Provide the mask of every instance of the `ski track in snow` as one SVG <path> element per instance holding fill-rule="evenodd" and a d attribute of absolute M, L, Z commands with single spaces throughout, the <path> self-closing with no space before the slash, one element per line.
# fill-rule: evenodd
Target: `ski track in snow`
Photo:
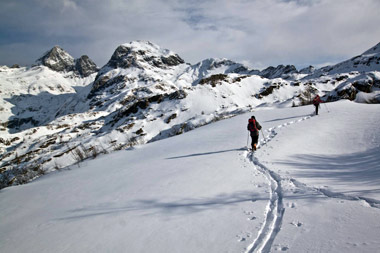
<path fill-rule="evenodd" d="M 375 208 L 380 208 L 380 201 L 373 199 L 362 197 L 345 195 L 341 193 L 335 193 L 329 190 L 321 188 L 308 186 L 305 184 L 300 182 L 293 178 L 283 178 L 263 165 L 255 155 L 254 152 L 247 152 L 246 156 L 254 165 L 255 169 L 266 177 L 269 183 L 270 189 L 270 196 L 266 211 L 266 218 L 255 240 L 247 248 L 246 253 L 261 252 L 269 252 L 276 236 L 281 229 L 282 219 L 285 212 L 285 208 L 283 202 L 283 194 L 281 185 L 281 181 L 287 180 L 293 183 L 296 187 L 301 189 L 319 193 L 329 198 L 334 198 L 353 201 L 364 201 L 369 206 Z M 277 134 L 276 129 L 279 129 L 295 123 L 298 123 L 311 118 L 313 116 L 307 116 L 295 121 L 292 121 L 264 130 L 270 133 L 258 144 L 258 149 L 270 142 Z"/>
<path fill-rule="evenodd" d="M 375 199 L 368 198 L 359 196 L 346 195 L 341 193 L 337 193 L 330 190 L 318 187 L 312 187 L 308 186 L 305 184 L 300 182 L 295 179 L 291 178 L 292 179 L 289 179 L 296 187 L 305 190 L 315 192 L 317 192 L 329 198 L 333 198 L 351 201 L 362 201 L 366 203 L 369 207 L 376 208 L 380 209 L 380 201 Z"/>
<path fill-rule="evenodd" d="M 259 161 L 257 157 L 255 157 L 254 153 L 248 153 L 247 156 L 249 160 L 253 163 L 256 169 L 266 177 L 269 183 L 270 187 L 270 196 L 268 204 L 266 210 L 266 217 L 264 222 L 259 232 L 257 237 L 253 243 L 249 245 L 246 252 L 248 253 L 257 252 L 269 252 L 276 236 L 279 231 L 281 230 L 282 220 L 285 210 L 283 203 L 283 196 L 281 184 L 282 178 L 277 174 L 269 169 Z M 311 116 L 307 116 L 300 119 L 296 121 L 291 121 L 268 129 L 269 135 L 262 140 L 261 141 L 258 147 L 259 148 L 265 145 L 274 138 L 277 134 L 276 129 L 282 128 L 291 124 L 300 122 L 305 120 L 311 118 Z"/>
<path fill-rule="evenodd" d="M 269 170 L 269 169 L 259 162 L 257 158 L 252 154 L 250 159 L 254 164 L 256 169 L 266 177 L 269 182 L 270 188 L 270 196 L 268 204 L 266 208 L 266 217 L 264 223 L 261 228 L 255 241 L 248 247 L 247 251 L 248 253 L 255 252 L 269 252 L 272 244 L 278 232 L 280 231 L 282 223 L 282 218 L 284 214 L 285 209 L 283 203 L 283 198 L 281 184 L 281 177 L 275 173 Z"/>

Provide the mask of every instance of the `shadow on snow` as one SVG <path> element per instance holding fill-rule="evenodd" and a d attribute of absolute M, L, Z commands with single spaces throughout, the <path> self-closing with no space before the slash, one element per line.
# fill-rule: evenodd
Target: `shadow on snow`
<path fill-rule="evenodd" d="M 380 186 L 380 146 L 366 151 L 348 154 L 338 155 L 296 155 L 288 160 L 276 161 L 276 163 L 282 164 L 294 167 L 299 169 L 294 176 L 313 178 L 324 178 L 333 180 L 337 182 L 358 183 L 370 186 Z M 379 192 L 380 188 L 377 189 L 361 191 L 359 193 Z"/>
<path fill-rule="evenodd" d="M 268 122 L 272 122 L 284 120 L 293 119 L 302 118 L 310 116 L 314 116 L 314 114 L 306 114 L 304 115 L 295 116 L 289 117 L 279 118 L 271 120 L 264 121 L 265 123 Z"/>
<path fill-rule="evenodd" d="M 59 220 L 75 220 L 85 218 L 89 218 L 97 216 L 109 215 L 121 213 L 138 211 L 143 215 L 161 214 L 170 215 L 179 215 L 195 213 L 213 209 L 217 209 L 237 204 L 242 202 L 262 200 L 268 201 L 268 198 L 259 196 L 251 192 L 239 192 L 232 194 L 221 194 L 211 198 L 191 198 L 179 200 L 168 201 L 153 199 L 131 200 L 129 204 L 121 207 L 114 203 L 107 203 L 96 206 L 91 206 L 67 211 L 71 214 L 70 216 L 58 219 Z"/>
<path fill-rule="evenodd" d="M 209 155 L 219 154 L 221 153 L 237 151 L 244 151 L 248 149 L 245 147 L 241 147 L 243 148 L 231 149 L 227 150 L 213 151 L 214 152 L 197 153 L 191 154 L 180 156 L 165 158 L 168 159 L 177 159 L 193 157 Z"/>
<path fill-rule="evenodd" d="M 28 129 L 45 125 L 56 119 L 58 117 L 74 113 L 81 113 L 86 111 L 89 109 L 81 95 L 89 86 L 82 87 L 74 87 L 76 91 L 75 93 L 71 93 L 53 94 L 45 91 L 36 95 L 26 94 L 15 95 L 4 100 L 14 105 L 11 109 L 13 115 L 8 120 L 7 125 L 10 133 L 17 133 Z"/>

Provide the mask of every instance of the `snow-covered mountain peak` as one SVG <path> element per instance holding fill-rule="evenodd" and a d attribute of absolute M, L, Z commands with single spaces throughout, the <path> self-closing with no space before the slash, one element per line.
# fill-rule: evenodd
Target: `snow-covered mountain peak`
<path fill-rule="evenodd" d="M 143 68 L 156 67 L 165 69 L 166 68 L 184 63 L 184 60 L 175 53 L 167 49 L 161 49 L 159 46 L 147 41 L 134 41 L 129 43 L 123 44 L 117 48 L 109 61 L 106 66 L 113 68 L 128 68 L 132 67 Z"/>
<path fill-rule="evenodd" d="M 287 78 L 291 76 L 293 74 L 298 73 L 298 72 L 294 65 L 279 65 L 276 67 L 271 66 L 265 69 L 260 72 L 260 76 L 271 79 L 277 78 L 281 77 L 286 79 Z"/>
<path fill-rule="evenodd" d="M 68 53 L 65 50 L 58 46 L 54 46 L 51 50 L 47 51 L 43 56 L 39 58 L 36 62 L 38 65 L 42 65 L 47 67 L 54 71 L 59 72 L 69 72 L 73 71 L 77 75 L 84 77 L 86 77 L 98 71 L 96 64 L 86 55 L 81 56 L 79 59 L 75 59 Z"/>
<path fill-rule="evenodd" d="M 62 71 L 72 71 L 74 67 L 74 58 L 59 46 L 54 46 L 51 50 L 47 51 L 43 56 L 36 61 L 37 64 L 40 64 L 46 66 L 55 71 L 61 72 Z"/>
<path fill-rule="evenodd" d="M 123 46 L 129 48 L 132 52 L 136 52 L 140 51 L 149 52 L 153 54 L 166 56 L 170 54 L 174 54 L 174 52 L 173 52 L 168 49 L 163 49 L 159 46 L 149 41 L 137 40 L 138 41 L 133 41 L 129 43 L 125 43 L 120 46 Z"/>
<path fill-rule="evenodd" d="M 147 41 L 134 41 L 129 43 L 123 44 L 117 47 L 108 63 L 99 71 L 89 96 L 91 98 L 96 95 L 107 96 L 111 94 L 119 94 L 131 90 L 150 87 L 151 88 L 159 87 L 160 92 L 167 89 L 171 90 L 176 89 L 174 82 L 179 74 L 183 72 L 188 66 L 177 54 L 167 49 L 162 49 L 159 46 Z"/>
<path fill-rule="evenodd" d="M 213 75 L 224 74 L 234 74 L 232 73 L 241 74 L 247 74 L 253 72 L 246 67 L 242 64 L 223 58 L 209 58 L 189 67 L 186 73 L 183 74 L 180 79 L 185 78 L 194 85 L 198 84 L 203 78 L 207 78 Z"/>
<path fill-rule="evenodd" d="M 211 71 L 214 70 L 219 69 L 219 70 L 223 69 L 225 73 L 236 73 L 247 72 L 248 70 L 249 69 L 242 64 L 229 60 L 225 58 L 209 58 L 197 64 L 194 66 L 198 66 L 202 69 Z"/>

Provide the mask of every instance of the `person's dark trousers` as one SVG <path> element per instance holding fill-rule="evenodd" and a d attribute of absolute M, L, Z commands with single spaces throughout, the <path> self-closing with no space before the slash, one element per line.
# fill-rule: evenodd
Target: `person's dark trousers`
<path fill-rule="evenodd" d="M 253 147 L 255 146 L 253 145 L 258 143 L 258 140 L 259 136 L 251 133 L 252 143 L 251 142 L 252 149 L 256 149 Z"/>
<path fill-rule="evenodd" d="M 315 105 L 316 111 L 316 115 L 318 115 L 318 111 L 319 105 Z"/>

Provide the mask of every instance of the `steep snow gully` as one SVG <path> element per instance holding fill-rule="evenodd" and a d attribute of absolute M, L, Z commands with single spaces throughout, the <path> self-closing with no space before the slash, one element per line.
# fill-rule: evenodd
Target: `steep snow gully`
<path fill-rule="evenodd" d="M 266 177 L 269 184 L 269 200 L 266 209 L 265 218 L 263 223 L 256 238 L 247 248 L 246 253 L 263 252 L 270 252 L 273 243 L 278 233 L 281 229 L 282 222 L 285 211 L 285 208 L 283 202 L 283 192 L 281 182 L 285 180 L 292 182 L 297 188 L 319 193 L 329 198 L 335 198 L 354 201 L 363 201 L 373 208 L 380 208 L 380 202 L 375 200 L 361 197 L 347 196 L 343 194 L 334 192 L 324 189 L 308 186 L 300 182 L 293 178 L 283 178 L 279 175 L 261 163 L 259 159 L 256 157 L 254 152 L 245 151 L 246 158 L 253 164 L 256 171 L 262 174 Z M 259 143 L 258 148 L 259 149 L 266 145 L 278 134 L 276 130 L 292 124 L 301 122 L 309 119 L 313 116 L 307 116 L 300 119 L 282 124 L 265 130 L 267 134 Z"/>

